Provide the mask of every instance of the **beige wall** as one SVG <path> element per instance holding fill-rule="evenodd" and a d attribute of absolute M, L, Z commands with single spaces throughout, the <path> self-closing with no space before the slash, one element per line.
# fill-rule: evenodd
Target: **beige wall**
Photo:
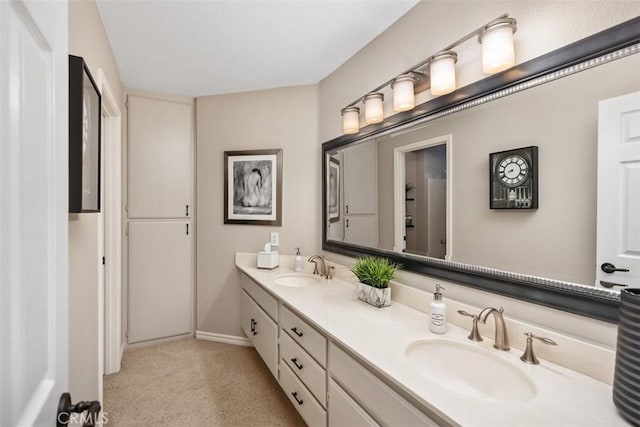
<path fill-rule="evenodd" d="M 640 1 L 562 1 L 554 0 L 524 1 L 430 1 L 424 0 L 320 83 L 319 125 L 321 142 L 340 136 L 341 130 L 340 109 L 385 81 L 402 72 L 466 34 L 505 12 L 518 19 L 518 29 L 515 36 L 516 50 L 516 61 L 520 63 L 632 18 L 640 15 Z M 459 55 L 457 67 L 457 84 L 461 87 L 484 77 L 481 71 L 481 49 L 475 39 L 471 39 L 456 49 Z M 386 115 L 391 114 L 391 96 L 385 96 Z M 423 101 L 428 98 L 424 95 L 417 100 Z"/>
<path fill-rule="evenodd" d="M 99 398 L 98 333 L 98 276 L 101 272 L 100 261 L 102 249 L 98 247 L 98 228 L 101 214 L 77 214 L 69 216 L 69 363 L 70 370 L 69 390 L 74 400 L 94 400 Z M 117 101 L 121 101 L 122 87 L 113 55 L 96 5 L 93 1 L 78 0 L 69 2 L 69 54 L 83 56 L 91 71 L 95 79 L 99 68 L 103 69 L 108 83 Z"/>
<path fill-rule="evenodd" d="M 121 104 L 123 90 L 118 69 L 111 47 L 109 43 L 99 11 L 94 0 L 71 0 L 69 4 L 69 53 L 73 55 L 82 56 L 88 65 L 95 80 L 98 68 L 102 69 L 115 98 Z"/>
<path fill-rule="evenodd" d="M 237 251 L 258 252 L 269 239 L 271 230 L 280 232 L 280 253 L 294 254 L 294 248 L 300 246 L 304 257 L 320 251 L 321 195 L 321 153 L 318 145 L 317 110 L 318 100 L 317 85 L 197 98 L 197 107 L 197 330 L 207 332 L 239 336 L 243 335 L 239 322 L 239 300 L 240 290 L 239 273 L 234 264 L 234 255 Z M 223 162 L 225 150 L 270 149 L 283 148 L 283 172 L 282 227 L 243 225 L 224 225 L 223 220 L 223 189 L 224 185 Z"/>

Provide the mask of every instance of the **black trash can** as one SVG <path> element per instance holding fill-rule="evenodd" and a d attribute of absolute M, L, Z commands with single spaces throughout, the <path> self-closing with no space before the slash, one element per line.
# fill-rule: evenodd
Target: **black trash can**
<path fill-rule="evenodd" d="M 613 387 L 613 401 L 623 418 L 635 425 L 640 427 L 640 288 L 622 289 L 619 316 L 615 369 Z"/>

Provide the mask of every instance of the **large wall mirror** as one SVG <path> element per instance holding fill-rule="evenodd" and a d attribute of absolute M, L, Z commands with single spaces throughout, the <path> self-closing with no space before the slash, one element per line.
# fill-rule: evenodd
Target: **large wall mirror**
<path fill-rule="evenodd" d="M 618 149 L 603 134 L 608 109 L 617 108 L 601 101 L 640 92 L 640 19 L 637 18 L 417 107 L 414 111 L 393 116 L 378 125 L 366 127 L 358 135 L 341 137 L 323 144 L 324 198 L 324 249 L 348 255 L 378 254 L 401 261 L 407 269 L 603 320 L 616 321 L 619 285 L 640 286 L 640 159 L 626 158 L 612 165 L 610 154 Z M 636 114 L 624 113 L 613 120 L 630 151 L 640 153 L 640 105 Z M 605 272 L 601 265 L 608 263 L 631 272 Z M 619 210 L 605 208 L 615 202 L 621 206 Z M 632 102 L 640 100 L 640 95 L 629 95 Z M 501 200 L 490 204 L 490 195 Z M 626 169 L 618 174 L 616 166 Z"/>

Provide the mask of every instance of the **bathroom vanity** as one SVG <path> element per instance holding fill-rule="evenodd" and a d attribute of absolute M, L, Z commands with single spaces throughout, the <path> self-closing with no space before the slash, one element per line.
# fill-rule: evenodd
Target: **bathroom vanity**
<path fill-rule="evenodd" d="M 519 358 L 523 349 L 515 348 L 507 352 L 494 350 L 491 337 L 484 334 L 484 341 L 476 343 L 467 340 L 468 330 L 450 324 L 446 335 L 437 335 L 428 331 L 428 314 L 394 301 L 390 307 L 378 309 L 356 300 L 356 288 L 343 267 L 338 278 L 329 280 L 310 274 L 311 270 L 296 273 L 283 267 L 272 271 L 256 269 L 255 255 L 237 253 L 235 262 L 241 273 L 241 300 L 242 328 L 307 424 L 311 426 L 408 425 L 541 425 L 622 426 L 628 425 L 618 414 L 611 400 L 612 389 L 610 385 L 542 359 L 540 365 L 524 364 Z"/>

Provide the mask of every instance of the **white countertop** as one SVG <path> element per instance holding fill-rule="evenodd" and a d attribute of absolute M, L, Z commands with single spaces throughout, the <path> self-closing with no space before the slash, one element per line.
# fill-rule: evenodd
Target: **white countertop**
<path fill-rule="evenodd" d="M 539 365 L 529 365 L 518 360 L 522 352 L 514 349 L 506 353 L 493 349 L 491 339 L 476 344 L 466 339 L 470 332 L 449 323 L 447 334 L 439 335 L 429 332 L 427 314 L 395 302 L 389 307 L 378 309 L 357 299 L 355 285 L 338 279 L 324 280 L 319 284 L 303 287 L 287 287 L 274 284 L 274 279 L 280 275 L 293 273 L 291 269 L 280 267 L 274 270 L 260 270 L 255 267 L 255 254 L 236 254 L 236 266 L 281 301 L 301 314 L 322 332 L 377 369 L 379 373 L 431 410 L 444 418 L 464 426 L 629 426 L 619 415 L 612 401 L 612 386 L 541 359 Z M 538 393 L 528 402 L 500 402 L 459 393 L 445 385 L 437 384 L 420 375 L 407 361 L 405 353 L 409 344 L 418 340 L 440 338 L 480 347 L 507 362 L 531 379 Z"/>

